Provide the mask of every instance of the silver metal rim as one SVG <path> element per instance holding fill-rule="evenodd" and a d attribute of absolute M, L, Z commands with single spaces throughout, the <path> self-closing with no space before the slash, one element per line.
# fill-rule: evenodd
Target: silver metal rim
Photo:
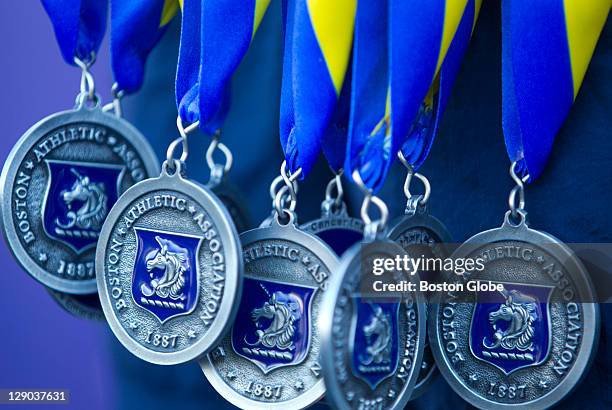
<path fill-rule="evenodd" d="M 452 242 L 452 236 L 444 224 L 434 216 L 426 212 L 418 212 L 413 215 L 404 215 L 398 218 L 392 223 L 392 227 L 388 232 L 387 237 L 395 242 L 403 232 L 418 227 L 427 229 L 435 233 L 443 244 Z M 411 396 L 409 400 L 413 400 L 424 394 L 439 375 L 436 364 L 433 363 L 430 370 L 422 381 L 416 384 Z"/>
<path fill-rule="evenodd" d="M 69 110 L 53 114 L 39 121 L 23 134 L 9 154 L 5 162 L 0 179 L 0 204 L 2 212 L 1 224 L 3 234 L 10 250 L 21 267 L 35 279 L 46 286 L 62 292 L 76 294 L 88 294 L 96 292 L 96 279 L 77 282 L 56 277 L 40 267 L 28 254 L 21 244 L 14 225 L 11 211 L 12 207 L 11 200 L 14 183 L 19 167 L 11 164 L 20 165 L 25 156 L 41 137 L 61 125 L 79 122 L 97 123 L 112 129 L 117 130 L 119 134 L 137 148 L 143 162 L 144 167 L 149 176 L 155 175 L 159 173 L 158 159 L 150 145 L 142 134 L 130 123 L 112 114 L 103 112 L 99 107 L 91 108 L 84 107 L 74 110 Z"/>
<path fill-rule="evenodd" d="M 341 258 L 338 273 L 331 282 L 322 306 L 319 321 L 321 336 L 321 353 L 322 369 L 328 390 L 327 396 L 336 408 L 343 410 L 351 410 L 351 407 L 347 406 L 338 380 L 336 376 L 333 358 L 333 313 L 339 297 L 346 273 L 350 271 L 354 264 L 361 264 L 360 254 L 364 245 L 355 243 Z M 404 386 L 395 403 L 389 410 L 402 409 L 411 398 L 411 394 L 415 386 L 419 373 L 418 368 L 422 359 L 426 326 L 426 306 L 417 293 L 418 325 L 418 337 L 414 364 L 409 380 Z M 387 251 L 391 247 L 397 247 L 397 254 L 401 254 L 405 251 L 395 242 L 388 240 L 377 240 L 375 244 L 369 243 L 368 247 L 379 245 Z"/>
<path fill-rule="evenodd" d="M 209 355 L 201 359 L 199 363 L 206 378 L 214 388 L 221 396 L 232 404 L 243 409 L 266 410 L 304 409 L 314 404 L 324 396 L 326 388 L 322 377 L 314 386 L 299 396 L 290 400 L 273 403 L 255 401 L 239 394 L 225 383 L 216 370 Z M 331 248 L 321 240 L 315 236 L 300 230 L 291 224 L 280 226 L 274 221 L 270 226 L 257 228 L 247 231 L 240 235 L 240 239 L 244 247 L 258 241 L 270 239 L 280 239 L 286 241 L 293 241 L 315 253 L 329 270 L 330 274 L 338 271 L 338 260 Z M 319 331 L 321 339 L 321 328 L 319 324 Z M 335 275 L 327 280 L 332 280 Z"/>
<path fill-rule="evenodd" d="M 98 291 L 104 314 L 114 334 L 127 350 L 143 360 L 156 364 L 165 365 L 179 364 L 198 358 L 212 349 L 224 335 L 233 321 L 238 309 L 236 301 L 240 299 L 241 291 L 243 266 L 238 234 L 224 205 L 206 187 L 181 178 L 163 176 L 142 181 L 133 186 L 124 193 L 111 210 L 101 230 L 100 238 L 110 237 L 115 224 L 126 206 L 130 205 L 134 200 L 148 192 L 163 189 L 182 192 L 200 204 L 215 221 L 219 234 L 228 240 L 224 243 L 228 256 L 226 260 L 226 279 L 223 298 L 220 304 L 217 316 L 227 318 L 223 323 L 216 319 L 208 330 L 206 336 L 191 346 L 181 351 L 172 353 L 159 353 L 145 348 L 136 342 L 132 338 L 116 317 L 112 308 L 105 278 L 104 258 L 108 244 L 99 240 L 96 252 L 96 265 Z"/>
<path fill-rule="evenodd" d="M 570 394 L 577 386 L 585 375 L 595 354 L 599 336 L 599 306 L 595 303 L 582 303 L 584 320 L 584 334 L 581 341 L 580 352 L 567 376 L 553 389 L 544 396 L 538 399 L 518 404 L 497 403 L 487 400 L 476 394 L 460 379 L 456 377 L 451 365 L 442 351 L 440 345 L 442 339 L 438 331 L 438 322 L 439 304 L 431 306 L 431 319 L 428 326 L 428 333 L 430 340 L 430 346 L 438 368 L 440 372 L 456 393 L 471 404 L 482 409 L 526 408 L 536 410 L 545 409 L 557 404 Z M 574 265 L 567 269 L 568 273 L 580 271 L 587 280 L 580 283 L 576 282 L 576 288 L 581 298 L 586 301 L 589 296 L 593 300 L 594 290 L 585 268 L 581 262 L 566 245 L 550 234 L 528 228 L 524 223 L 524 218 L 522 223 L 518 226 L 511 226 L 506 223 L 503 227 L 484 231 L 470 238 L 453 253 L 452 258 L 470 254 L 476 249 L 487 243 L 512 240 L 536 244 L 541 243 L 556 244 L 555 250 L 547 249 L 556 259 L 570 261 Z M 590 355 L 585 354 L 590 351 Z"/>

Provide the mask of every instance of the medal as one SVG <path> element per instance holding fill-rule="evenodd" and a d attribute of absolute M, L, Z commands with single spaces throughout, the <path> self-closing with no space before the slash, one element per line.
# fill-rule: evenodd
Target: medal
<path fill-rule="evenodd" d="M 76 295 L 60 292 L 47 288 L 48 292 L 55 302 L 64 310 L 74 316 L 79 318 L 103 322 L 105 319 L 98 294 Z"/>
<path fill-rule="evenodd" d="M 201 15 L 200 1 L 184 1 L 179 64 L 176 83 L 177 125 L 180 136 L 170 144 L 160 177 L 144 180 L 126 192 L 112 209 L 103 227 L 96 255 L 96 269 L 98 273 L 98 288 L 104 313 L 115 335 L 125 348 L 140 358 L 152 363 L 168 365 L 187 362 L 206 354 L 225 334 L 235 315 L 242 282 L 242 262 L 237 231 L 225 206 L 207 187 L 187 180 L 184 165 L 188 155 L 188 135 L 204 125 L 200 123 L 201 110 L 197 98 L 200 86 L 201 63 L 200 42 Z M 182 154 L 179 160 L 174 159 L 174 150 L 182 144 Z M 183 122 L 191 124 L 184 129 Z"/>
<path fill-rule="evenodd" d="M 346 205 L 342 199 L 343 193 L 341 182 L 340 175 L 336 175 L 328 184 L 326 190 L 326 197 L 321 206 L 321 218 L 315 220 L 302 225 L 302 229 L 317 236 L 329 245 L 337 255 L 341 255 L 354 244 L 360 241 L 363 237 L 363 222 L 359 219 L 350 217 L 347 212 Z M 335 198 L 331 195 L 335 186 L 337 195 Z"/>
<path fill-rule="evenodd" d="M 206 377 L 215 389 L 227 400 L 241 408 L 283 409 L 288 408 L 303 409 L 318 401 L 325 392 L 319 359 L 320 346 L 319 321 L 320 303 L 326 292 L 328 280 L 337 267 L 337 258 L 329 247 L 316 237 L 299 229 L 295 223 L 295 179 L 300 173 L 288 176 L 284 163 L 281 171 L 287 178 L 288 185 L 284 185 L 277 194 L 277 212 L 267 226 L 245 232 L 241 236 L 245 269 L 242 297 L 234 325 L 229 333 L 221 342 L 200 364 Z M 288 193 L 288 198 L 280 199 Z"/>
<path fill-rule="evenodd" d="M 452 241 L 450 233 L 442 223 L 428 212 L 427 205 L 431 191 L 430 184 L 426 177 L 414 171 L 404 158 L 400 151 L 398 156 L 403 164 L 407 167 L 408 171 L 404 187 L 404 192 L 407 199 L 405 214 L 392 224 L 387 236 L 391 240 L 399 244 L 408 254 L 428 258 L 439 258 L 443 259 L 449 256 L 445 245 Z M 411 396 L 411 400 L 419 397 L 427 390 L 438 374 L 429 345 L 426 339 L 421 367 L 417 381 Z M 423 195 L 411 195 L 410 190 L 410 185 L 413 176 L 420 180 L 426 189 Z M 419 271 L 420 278 L 427 281 L 435 280 L 439 272 Z"/>
<path fill-rule="evenodd" d="M 98 289 L 106 318 L 119 341 L 131 352 L 143 359 L 156 364 L 178 364 L 194 359 L 210 350 L 225 332 L 236 311 L 236 302 L 239 298 L 242 268 L 238 236 L 229 214 L 218 198 L 205 187 L 187 180 L 184 175 L 183 162 L 172 159 L 173 143 L 169 150 L 169 158 L 163 163 L 161 176 L 139 183 L 126 192 L 112 209 L 102 230 L 96 257 L 96 269 L 98 273 Z"/>
<path fill-rule="evenodd" d="M 156 156 L 144 137 L 128 122 L 120 118 L 118 99 L 123 93 L 114 85 L 113 89 L 114 103 L 102 108 L 90 70 L 104 33 L 107 15 L 107 2 L 83 2 L 77 12 L 59 1 L 45 0 L 43 4 L 54 26 L 59 45 L 66 63 L 81 68 L 81 85 L 74 109 L 52 115 L 40 121 L 24 134 L 10 153 L 2 172 L 2 200 L 3 230 L 10 248 L 20 265 L 33 277 L 56 292 L 51 292 L 57 300 L 75 300 L 62 306 L 78 306 L 77 299 L 86 299 L 97 290 L 94 269 L 95 245 L 108 212 L 123 192 L 131 186 L 159 172 Z M 78 298 L 60 293 L 84 295 Z M 105 112 L 114 110 L 116 115 Z"/>
<path fill-rule="evenodd" d="M 408 255 L 399 245 L 383 238 L 388 211 L 383 201 L 367 192 L 362 209 L 362 218 L 366 223 L 365 228 L 366 236 L 363 243 L 354 245 L 342 256 L 338 275 L 332 282 L 321 311 L 322 351 L 323 370 L 329 399 L 337 409 L 357 409 L 374 407 L 381 409 L 403 409 L 409 398 L 419 375 L 425 339 L 426 306 L 419 294 L 415 292 L 393 295 L 375 295 L 367 285 L 370 281 L 371 271 L 363 267 L 370 266 L 375 259 L 385 258 L 394 259 L 398 256 Z M 418 282 L 418 277 L 404 271 L 394 271 L 375 279 L 385 283 Z M 378 205 L 381 215 L 380 221 L 371 221 L 367 212 L 370 204 Z M 355 172 L 352 179 L 359 181 Z"/>
<path fill-rule="evenodd" d="M 483 258 L 485 269 L 481 272 L 469 272 L 464 280 L 490 281 L 503 285 L 503 292 L 476 292 L 469 294 L 468 301 L 457 303 L 452 293 L 443 294 L 438 305 L 433 306 L 429 332 L 433 352 L 441 372 L 454 390 L 473 405 L 482 408 L 503 408 L 508 405 L 532 409 L 541 409 L 553 406 L 569 394 L 588 367 L 599 333 L 599 310 L 597 304 L 583 302 L 595 300 L 594 291 L 586 270 L 572 250 L 552 235 L 528 227 L 523 196 L 523 181 L 516 176 L 514 162 L 510 171 L 517 184 L 510 196 L 511 210 L 507 212 L 502 227 L 480 233 L 469 239 L 454 252 L 452 258 Z M 514 203 L 517 192 L 520 197 L 518 206 Z"/>
<path fill-rule="evenodd" d="M 46 286 L 62 292 L 84 294 L 96 292 L 94 268 L 95 245 L 108 212 L 117 199 L 127 188 L 157 172 L 157 161 L 154 153 L 143 136 L 130 124 L 114 115 L 103 112 L 99 105 L 89 106 L 86 93 L 81 93 L 76 109 L 55 114 L 42 120 L 24 134 L 10 153 L 2 172 L 2 209 L 4 233 L 11 250 L 24 270 Z"/>

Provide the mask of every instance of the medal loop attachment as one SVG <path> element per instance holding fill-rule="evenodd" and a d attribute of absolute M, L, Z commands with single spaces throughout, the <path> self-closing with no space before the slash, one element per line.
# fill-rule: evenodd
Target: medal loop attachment
<path fill-rule="evenodd" d="M 165 163 L 172 167 L 175 163 L 174 153 L 180 143 L 182 146 L 182 151 L 179 160 L 182 164 L 186 161 L 188 156 L 188 141 L 187 136 L 199 127 L 199 120 L 185 128 L 179 115 L 176 122 L 177 126 L 180 136 L 171 143 L 168 147 L 166 155 L 166 159 Z"/>
<path fill-rule="evenodd" d="M 364 231 L 364 238 L 367 240 L 374 240 L 385 229 L 389 216 L 388 208 L 383 200 L 377 196 L 373 195 L 372 190 L 367 187 L 363 182 L 363 181 L 357 169 L 352 173 L 352 177 L 356 185 L 361 189 L 365 196 L 361 208 L 361 217 L 365 224 Z M 369 214 L 370 205 L 374 204 L 377 207 L 380 215 L 379 219 L 373 220 Z"/>
<path fill-rule="evenodd" d="M 214 135 L 208 148 L 205 156 L 207 164 L 210 169 L 210 179 L 212 184 L 220 183 L 231 168 L 233 163 L 233 155 L 230 149 L 226 145 L 219 141 L 221 133 L 219 129 Z M 214 159 L 214 152 L 219 149 L 225 158 L 225 163 L 216 163 Z"/>
<path fill-rule="evenodd" d="M 403 189 L 404 189 L 404 193 L 407 199 L 406 214 L 415 214 L 418 210 L 424 211 L 425 209 L 431 194 L 431 185 L 428 179 L 422 174 L 416 172 L 411 164 L 406 160 L 401 151 L 398 152 L 398 157 L 400 161 L 407 169 L 407 173 Z M 420 180 L 424 187 L 424 193 L 421 195 L 413 195 L 410 191 L 410 187 L 413 177 L 415 177 Z"/>
<path fill-rule="evenodd" d="M 77 98 L 77 103 L 79 107 L 83 106 L 86 102 L 90 102 L 94 106 L 99 103 L 99 96 L 95 92 L 95 83 L 94 78 L 90 70 L 96 58 L 95 54 L 92 50 L 91 57 L 87 60 L 82 60 L 75 56 L 74 59 L 75 64 L 81 69 L 80 92 Z"/>
<path fill-rule="evenodd" d="M 344 193 L 341 179 L 342 171 L 340 171 L 327 183 L 325 194 L 325 199 L 321 205 L 323 215 L 338 215 L 346 212 L 346 205 L 343 200 Z M 336 196 L 333 195 L 335 190 Z"/>
<path fill-rule="evenodd" d="M 119 89 L 119 86 L 117 82 L 114 82 L 111 89 L 111 94 L 113 98 L 112 102 L 106 104 L 102 109 L 105 112 L 113 111 L 117 117 L 122 117 L 122 111 L 121 100 L 125 94 L 123 90 Z"/>
<path fill-rule="evenodd" d="M 525 206 L 525 201 L 524 184 L 529 178 L 528 174 L 522 178 L 517 175 L 516 170 L 518 162 L 515 161 L 511 164 L 509 172 L 511 177 L 516 184 L 510 192 L 508 202 L 510 211 L 507 219 L 510 222 L 519 225 L 524 222 L 526 217 Z"/>
<path fill-rule="evenodd" d="M 274 180 L 271 186 L 271 193 L 275 191 L 274 199 L 273 203 L 277 221 L 281 225 L 286 225 L 292 222 L 295 217 L 294 215 L 297 203 L 297 181 L 303 170 L 300 168 L 293 174 L 289 171 L 286 165 L 286 161 L 283 161 L 280 171 L 280 176 L 285 185 L 276 191 L 277 186 L 280 184 L 280 179 L 277 183 L 278 178 Z"/>

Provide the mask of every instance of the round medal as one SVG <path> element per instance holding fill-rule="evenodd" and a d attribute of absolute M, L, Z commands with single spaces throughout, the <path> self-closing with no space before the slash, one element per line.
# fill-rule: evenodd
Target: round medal
<path fill-rule="evenodd" d="M 100 302 L 100 300 L 97 293 L 85 295 L 75 295 L 56 291 L 47 287 L 47 290 L 56 303 L 67 312 L 76 317 L 84 319 L 99 321 L 105 321 L 105 319 Z"/>
<path fill-rule="evenodd" d="M 549 234 L 531 229 L 526 224 L 526 212 L 519 209 L 520 223 L 511 222 L 509 211 L 501 228 L 485 231 L 471 238 L 455 251 L 452 258 L 482 258 L 485 270 L 469 272 L 461 282 L 481 280 L 503 285 L 503 291 L 466 292 L 468 301 L 456 301 L 456 294 L 448 293 L 443 295 L 438 305 L 433 306 L 429 330 L 430 341 L 436 362 L 442 374 L 454 390 L 475 407 L 490 409 L 502 409 L 510 405 L 515 408 L 544 409 L 555 405 L 572 391 L 588 368 L 599 333 L 598 305 L 584 301 L 594 301 L 594 292 L 587 272 L 577 256 L 565 245 Z"/>
<path fill-rule="evenodd" d="M 364 222 L 359 219 L 350 217 L 344 207 L 341 212 L 333 213 L 323 213 L 322 217 L 301 226 L 301 229 L 317 236 L 330 246 L 337 255 L 341 255 L 353 245 L 363 239 Z"/>
<path fill-rule="evenodd" d="M 233 320 L 240 295 L 242 263 L 237 232 L 225 207 L 207 188 L 184 179 L 181 174 L 182 162 L 174 161 L 173 171 L 164 163 L 160 177 L 143 181 L 127 191 L 112 209 L 103 227 L 96 255 L 96 267 L 99 293 L 105 315 L 115 335 L 126 348 L 138 357 L 155 364 L 178 364 L 194 359 L 210 350 L 219 340 Z"/>
<path fill-rule="evenodd" d="M 415 256 L 422 256 L 426 258 L 439 258 L 444 259 L 449 255 L 445 245 L 451 242 L 451 235 L 443 224 L 436 218 L 428 213 L 426 208 L 420 208 L 413 213 L 404 215 L 395 222 L 387 235 L 389 239 L 397 243 L 409 254 Z M 421 367 L 416 384 L 410 399 L 415 399 L 425 393 L 438 374 L 428 342 L 426 340 Z M 435 279 L 439 272 L 420 271 L 420 279 L 426 280 Z"/>
<path fill-rule="evenodd" d="M 383 258 L 394 259 L 399 255 L 405 255 L 404 250 L 393 241 L 377 240 L 370 243 L 354 245 L 342 258 L 338 277 L 332 282 L 321 311 L 322 353 L 322 362 L 328 398 L 337 409 L 359 409 L 366 408 L 389 409 L 403 409 L 418 379 L 425 338 L 426 305 L 422 301 L 418 293 L 408 292 L 404 294 L 375 296 L 369 284 L 369 278 L 362 272 L 365 266 L 370 266 L 374 259 Z M 410 282 L 416 279 L 406 272 L 398 271 L 389 273 L 383 282 L 390 283 Z"/>
<path fill-rule="evenodd" d="M 110 209 L 124 191 L 136 183 L 156 174 L 158 169 L 156 156 L 144 137 L 129 123 L 96 107 L 91 108 L 82 104 L 80 108 L 51 115 L 30 128 L 16 144 L 5 163 L 0 180 L 3 230 L 9 247 L 24 270 L 48 287 L 63 292 L 77 294 L 90 294 L 96 292 L 96 281 L 94 271 L 95 246 L 103 223 Z"/>
<path fill-rule="evenodd" d="M 325 293 L 330 275 L 337 270 L 337 258 L 329 247 L 317 238 L 296 228 L 292 217 L 286 225 L 281 225 L 276 218 L 266 227 L 247 231 L 241 235 L 245 268 L 245 275 L 241 302 L 232 330 L 210 354 L 200 362 L 204 374 L 216 390 L 226 399 L 240 408 L 259 409 L 303 409 L 318 401 L 325 392 L 319 359 L 320 345 L 319 322 L 320 304 Z"/>

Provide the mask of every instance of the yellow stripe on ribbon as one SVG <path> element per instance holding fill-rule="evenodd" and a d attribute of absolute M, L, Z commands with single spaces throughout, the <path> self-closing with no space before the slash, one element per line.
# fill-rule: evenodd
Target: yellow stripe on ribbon
<path fill-rule="evenodd" d="M 439 52 L 437 65 L 434 77 L 438 72 L 443 62 L 459 24 L 462 18 L 468 0 L 447 0 L 445 4 L 445 14 L 443 28 L 442 38 Z"/>
<path fill-rule="evenodd" d="M 574 100 L 575 99 L 583 80 L 600 34 L 607 19 L 607 16 L 612 5 L 612 0 L 564 0 L 564 6 L 569 50 L 573 81 Z"/>
<path fill-rule="evenodd" d="M 177 14 L 179 7 L 179 1 L 182 8 L 182 0 L 165 0 L 163 8 L 159 28 L 163 27 L 168 24 L 169 24 L 173 17 Z M 123 0 L 126 1 L 128 0 Z"/>
<path fill-rule="evenodd" d="M 270 0 L 256 0 L 254 15 L 253 29 L 252 38 L 253 38 L 270 3 Z"/>
<path fill-rule="evenodd" d="M 339 96 L 347 69 L 352 45 L 355 16 L 357 4 L 357 0 L 307 0 L 308 9 L 312 26 L 320 47 L 337 94 Z"/>

